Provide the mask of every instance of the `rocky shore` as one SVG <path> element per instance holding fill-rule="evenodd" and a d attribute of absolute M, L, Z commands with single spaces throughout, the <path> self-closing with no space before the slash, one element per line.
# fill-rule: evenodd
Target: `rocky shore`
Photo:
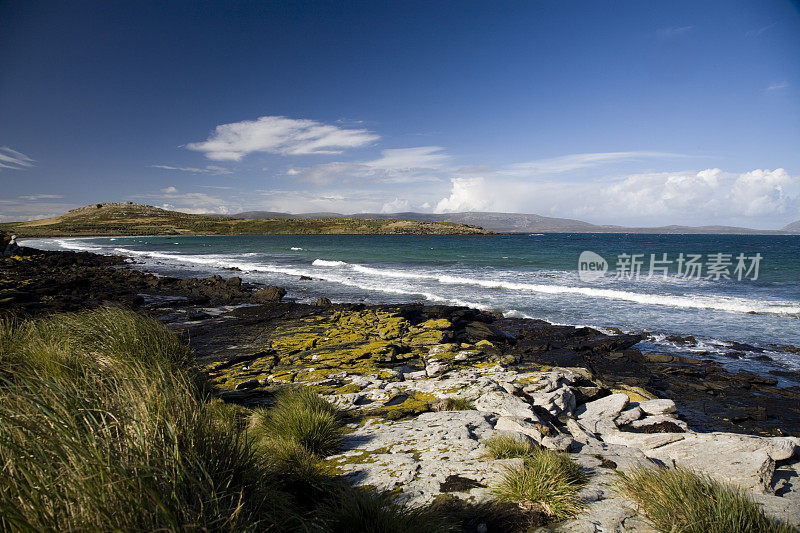
<path fill-rule="evenodd" d="M 579 493 L 587 511 L 555 529 L 562 531 L 650 530 L 632 503 L 616 493 L 617 473 L 641 464 L 680 465 L 746 489 L 772 515 L 800 527 L 800 386 L 777 387 L 777 379 L 746 372 L 730 373 L 717 363 L 694 357 L 643 353 L 636 347 L 642 336 L 629 334 L 608 335 L 592 329 L 553 325 L 543 321 L 505 318 L 462 307 L 410 305 L 390 306 L 332 304 L 322 297 L 314 306 L 285 301 L 282 288 L 250 285 L 237 278 L 178 279 L 157 276 L 128 267 L 124 258 L 83 253 L 26 251 L 19 257 L 2 259 L 0 307 L 5 315 L 26 316 L 98 306 L 126 306 L 154 315 L 186 338 L 223 400 L 250 406 L 271 402 L 275 391 L 288 383 L 306 385 L 346 411 L 349 424 L 342 452 L 326 459 L 327 466 L 357 485 L 370 486 L 393 493 L 399 501 L 420 505 L 448 497 L 484 501 L 505 467 L 521 459 L 487 459 L 485 441 L 498 434 L 567 452 L 588 474 L 589 483 Z"/>

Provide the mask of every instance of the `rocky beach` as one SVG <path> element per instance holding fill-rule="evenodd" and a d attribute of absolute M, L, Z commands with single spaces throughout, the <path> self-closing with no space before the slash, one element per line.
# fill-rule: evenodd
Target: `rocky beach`
<path fill-rule="evenodd" d="M 22 317 L 101 306 L 122 306 L 155 316 L 189 344 L 220 399 L 247 407 L 272 404 L 277 391 L 288 385 L 304 385 L 343 410 L 348 424 L 341 451 L 325 458 L 325 466 L 352 484 L 389 492 L 398 503 L 417 506 L 445 501 L 487 502 L 504 472 L 522 459 L 487 459 L 486 442 L 500 435 L 545 448 L 567 452 L 586 474 L 587 481 L 578 494 L 585 510 L 570 520 L 548 526 L 560 531 L 649 531 L 651 527 L 632 502 L 618 493 L 618 474 L 640 465 L 680 466 L 744 488 L 771 516 L 800 527 L 800 409 L 800 387 L 777 382 L 800 378 L 788 371 L 784 377 L 727 371 L 718 363 L 697 357 L 644 353 L 635 346 L 644 338 L 637 334 L 606 334 L 591 328 L 555 325 L 540 320 L 509 318 L 464 307 L 411 304 L 395 305 L 333 304 L 324 296 L 312 305 L 286 301 L 284 289 L 244 283 L 238 276 L 185 279 L 159 276 L 137 269 L 125 257 L 78 252 L 46 252 L 25 248 L 20 256 L 3 259 L 1 301 L 4 315 Z"/>

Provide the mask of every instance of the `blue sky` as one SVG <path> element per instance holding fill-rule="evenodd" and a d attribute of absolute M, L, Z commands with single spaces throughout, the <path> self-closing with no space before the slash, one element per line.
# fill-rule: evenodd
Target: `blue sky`
<path fill-rule="evenodd" d="M 368 212 L 485 210 L 534 213 L 619 224 L 732 224 L 775 229 L 800 217 L 800 12 L 795 1 L 536 1 L 521 2 L 166 2 L 0 2 L 0 179 L 5 193 L 0 201 L 0 220 L 35 218 L 100 201 L 136 201 L 193 212 L 232 213 L 245 210 Z"/>

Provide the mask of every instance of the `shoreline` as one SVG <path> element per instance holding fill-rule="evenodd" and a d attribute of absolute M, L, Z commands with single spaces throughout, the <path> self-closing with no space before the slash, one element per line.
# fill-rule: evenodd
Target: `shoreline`
<path fill-rule="evenodd" d="M 588 474 L 588 484 L 578 494 L 586 511 L 558 527 L 560 531 L 581 531 L 588 527 L 649 531 L 630 501 L 616 491 L 617 469 L 678 464 L 742 488 L 772 516 L 800 527 L 800 491 L 792 485 L 800 476 L 800 387 L 776 388 L 776 381 L 750 373 L 731 374 L 713 362 L 685 357 L 647 354 L 635 348 L 641 335 L 603 333 L 592 328 L 554 325 L 542 320 L 504 317 L 464 307 L 414 304 L 389 305 L 333 304 L 324 297 L 311 304 L 283 301 L 284 289 L 245 283 L 238 277 L 182 278 L 160 277 L 131 267 L 124 257 L 65 251 L 41 252 L 26 248 L 20 258 L 3 258 L 1 314 L 23 318 L 97 307 L 128 307 L 158 319 L 190 346 L 216 397 L 246 409 L 272 404 L 279 390 L 299 385 L 321 395 L 345 413 L 347 425 L 340 451 L 323 459 L 325 467 L 352 485 L 391 493 L 397 502 L 422 507 L 448 497 L 478 503 L 492 500 L 491 488 L 516 459 L 486 460 L 486 440 L 500 435 L 566 454 Z"/>
<path fill-rule="evenodd" d="M 586 368 L 601 379 L 636 387 L 649 386 L 661 394 L 680 399 L 688 420 L 701 430 L 800 435 L 800 411 L 791 401 L 800 402 L 800 387 L 794 385 L 778 388 L 778 379 L 744 371 L 734 374 L 722 368 L 719 363 L 688 351 L 682 355 L 644 354 L 634 346 L 646 338 L 639 334 L 624 333 L 612 327 L 597 329 L 586 326 L 555 324 L 532 318 L 514 318 L 472 309 L 502 330 L 514 332 L 515 339 L 502 347 L 503 354 L 515 363 L 532 363 Z M 209 335 L 223 337 L 235 335 L 239 323 L 259 321 L 258 312 L 242 310 L 232 306 L 251 304 L 268 310 L 261 319 L 266 323 L 275 318 L 268 308 L 319 313 L 324 307 L 282 300 L 285 293 L 284 289 L 243 282 L 240 277 L 176 278 L 154 274 L 132 266 L 126 256 L 69 251 L 40 251 L 28 248 L 25 257 L 38 256 L 36 260 L 25 259 L 21 262 L 40 263 L 44 257 L 43 271 L 66 270 L 60 281 L 52 273 L 37 281 L 35 272 L 23 266 L 18 272 L 27 284 L 39 285 L 42 299 L 25 292 L 14 302 L 5 301 L 1 309 L 14 309 L 24 315 L 74 310 L 105 305 L 122 306 L 144 311 L 174 322 L 173 328 L 186 327 L 195 341 L 204 326 L 202 317 L 208 308 L 218 317 L 220 330 Z M 600 339 L 625 339 L 614 350 L 614 358 L 601 356 L 578 342 L 588 332 Z M 392 310 L 416 305 L 341 303 L 332 308 L 366 308 L 380 310 Z M 468 308 L 446 305 L 423 305 L 443 315 Z M 532 331 L 544 326 L 554 337 L 528 342 Z M 181 297 L 186 299 L 145 302 L 144 296 Z M 800 372 L 787 371 L 780 377 L 800 382 Z M 202 358 L 225 358 L 201 351 L 197 354 Z M 231 357 L 242 355 L 239 350 L 233 350 Z M 772 398 L 758 400 L 756 393 Z M 568 339 L 562 338 L 564 332 L 569 332 Z M 250 335 L 245 326 L 242 335 Z M 5 268 L 6 276 L 14 269 Z M 186 319 L 174 320 L 176 314 Z"/>

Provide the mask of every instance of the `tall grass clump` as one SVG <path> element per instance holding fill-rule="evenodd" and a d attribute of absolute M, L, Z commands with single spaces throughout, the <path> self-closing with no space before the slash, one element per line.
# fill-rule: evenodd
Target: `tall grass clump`
<path fill-rule="evenodd" d="M 160 323 L 130 311 L 106 309 L 53 316 L 41 320 L 0 323 L 0 531 L 86 530 L 266 530 L 277 526 L 288 531 L 301 524 L 286 495 L 275 488 L 274 476 L 265 461 L 253 451 L 236 427 L 235 416 L 224 416 L 227 410 L 205 397 L 187 348 Z"/>
<path fill-rule="evenodd" d="M 638 468 L 626 474 L 620 474 L 620 488 L 623 494 L 637 503 L 641 511 L 658 531 L 692 533 L 781 533 L 795 531 L 789 527 L 769 518 L 759 506 L 740 489 L 717 482 L 708 477 L 683 468 Z"/>
<path fill-rule="evenodd" d="M 461 398 L 446 398 L 444 399 L 439 399 L 432 403 L 431 408 L 434 411 L 454 411 L 473 410 L 475 409 L 473 401 Z"/>
<path fill-rule="evenodd" d="M 575 494 L 586 482 L 585 475 L 566 453 L 539 448 L 534 448 L 533 452 L 523 456 L 523 466 L 507 468 L 497 485 L 493 487 L 493 493 L 498 500 L 514 502 L 536 511 L 542 512 L 551 519 L 560 520 L 576 515 L 582 508 Z"/>
<path fill-rule="evenodd" d="M 273 448 L 291 449 L 298 446 L 313 456 L 322 457 L 332 454 L 340 448 L 344 422 L 338 409 L 309 389 L 301 387 L 291 387 L 283 390 L 278 394 L 275 404 L 271 409 L 256 409 L 251 418 L 251 432 L 255 439 Z"/>
<path fill-rule="evenodd" d="M 496 435 L 484 441 L 487 451 L 487 455 L 494 459 L 524 458 L 533 455 L 536 451 L 537 447 L 528 440 L 521 440 L 509 435 Z"/>

